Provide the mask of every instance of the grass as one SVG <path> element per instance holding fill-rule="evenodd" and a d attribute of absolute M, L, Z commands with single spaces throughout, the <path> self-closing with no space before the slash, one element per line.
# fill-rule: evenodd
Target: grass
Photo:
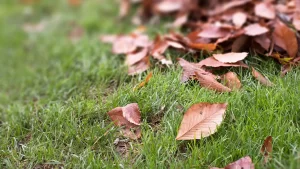
<path fill-rule="evenodd" d="M 145 77 L 146 73 L 133 77 L 127 76 L 122 57 L 114 55 L 110 52 L 110 46 L 101 44 L 98 39 L 98 34 L 128 32 L 134 28 L 127 19 L 121 22 L 116 19 L 117 11 L 116 2 L 94 0 L 86 1 L 81 7 L 71 8 L 63 1 L 52 3 L 46 1 L 30 6 L 22 5 L 16 1 L 5 0 L 0 2 L 0 64 L 0 168 L 34 168 L 45 164 L 58 167 L 62 164 L 66 168 L 207 168 L 211 166 L 221 167 L 242 157 L 249 155 L 255 163 L 256 168 L 291 168 L 296 169 L 300 167 L 300 134 L 299 130 L 300 114 L 299 98 L 300 92 L 299 80 L 300 76 L 299 69 L 294 70 L 283 78 L 279 76 L 279 67 L 274 61 L 257 56 L 252 56 L 247 59 L 248 64 L 255 66 L 276 85 L 271 88 L 264 87 L 255 81 L 248 70 L 233 69 L 241 78 L 244 87 L 239 91 L 223 94 L 219 94 L 200 87 L 196 82 L 180 84 L 181 68 L 176 64 L 168 68 L 152 67 L 153 77 L 146 86 L 136 91 L 131 90 Z M 174 141 L 184 112 L 193 104 L 199 102 L 228 102 L 229 104 L 224 121 L 215 134 L 204 139 L 192 141 Z M 137 101 L 142 113 L 142 137 L 140 141 L 129 141 L 128 146 L 128 157 L 119 154 L 116 147 L 113 143 L 116 138 L 122 138 L 117 127 L 113 126 L 106 113 L 114 107 L 125 105 Z M 269 135 L 273 136 L 273 149 L 272 160 L 266 166 L 262 165 L 263 158 L 259 151 L 264 139 Z M 86 30 L 82 40 L 74 44 L 66 37 L 71 28 L 69 23 L 75 21 Z M 22 30 L 22 25 L 27 22 L 38 22 L 44 19 L 48 24 L 44 32 L 28 34 Z M 151 35 L 167 30 L 162 26 L 155 27 L 147 26 Z M 168 55 L 183 57 L 180 53 L 172 52 Z M 158 119 L 160 123 L 154 124 Z"/>

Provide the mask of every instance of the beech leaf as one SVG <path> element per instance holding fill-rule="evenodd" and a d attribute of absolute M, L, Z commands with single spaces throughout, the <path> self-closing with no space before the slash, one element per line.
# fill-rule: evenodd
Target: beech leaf
<path fill-rule="evenodd" d="M 231 92 L 231 89 L 218 82 L 215 78 L 215 77 L 209 74 L 204 74 L 196 72 L 195 71 L 196 77 L 196 78 L 199 82 L 201 86 L 208 89 L 213 90 L 220 92 Z"/>
<path fill-rule="evenodd" d="M 214 103 L 216 104 L 208 103 L 200 103 L 192 105 L 189 109 L 188 109 L 184 115 L 177 135 L 176 140 L 187 140 L 200 139 L 204 137 L 207 137 L 212 134 L 216 132 L 217 128 L 217 126 L 219 126 L 223 120 L 225 114 L 226 106 L 227 108 L 227 103 Z"/>
<path fill-rule="evenodd" d="M 256 36 L 264 34 L 268 32 L 269 30 L 269 29 L 265 27 L 260 25 L 261 24 L 256 23 L 254 24 L 249 25 L 244 28 L 245 32 L 246 35 L 251 36 Z"/>
<path fill-rule="evenodd" d="M 234 63 L 242 60 L 247 57 L 248 53 L 247 52 L 243 52 L 239 53 L 231 52 L 232 53 L 218 54 L 213 54 L 213 57 L 217 60 L 223 63 Z"/>

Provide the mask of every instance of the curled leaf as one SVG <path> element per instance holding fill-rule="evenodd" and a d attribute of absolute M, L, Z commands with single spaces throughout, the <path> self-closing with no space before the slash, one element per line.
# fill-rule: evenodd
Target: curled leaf
<path fill-rule="evenodd" d="M 260 25 L 261 24 L 256 23 L 254 24 L 249 25 L 244 28 L 245 32 L 245 35 L 252 36 L 256 36 L 264 34 L 268 32 L 269 30 L 269 29 L 265 27 Z"/>
<path fill-rule="evenodd" d="M 245 156 L 247 157 L 244 157 L 234 162 L 229 164 L 222 169 L 253 169 L 255 168 L 253 163 L 252 162 L 251 158 L 249 156 Z M 221 168 L 214 167 L 209 168 L 212 169 L 219 169 Z"/>
<path fill-rule="evenodd" d="M 200 61 L 198 64 L 200 67 L 204 66 L 211 67 L 243 67 L 248 68 L 248 66 L 242 62 L 241 61 L 234 63 L 224 63 L 217 60 L 212 56 Z"/>
<path fill-rule="evenodd" d="M 233 63 L 243 60 L 248 54 L 247 52 L 243 52 L 239 53 L 231 52 L 232 53 L 218 54 L 213 54 L 213 57 L 217 60 L 223 63 Z"/>
<path fill-rule="evenodd" d="M 255 7 L 254 12 L 255 10 L 255 15 L 268 19 L 274 19 L 276 15 L 275 14 L 275 8 L 273 4 L 269 2 L 262 2 L 255 5 Z"/>
<path fill-rule="evenodd" d="M 217 103 L 213 104 L 211 103 L 199 103 L 193 105 L 188 109 L 184 115 L 177 135 L 176 140 L 185 140 L 200 139 L 204 137 L 206 137 L 216 132 L 217 128 L 217 126 L 219 126 L 223 120 L 225 113 L 225 112 L 227 105 L 226 103 Z"/>
<path fill-rule="evenodd" d="M 221 78 L 223 81 L 225 85 L 226 86 L 230 88 L 231 89 L 240 89 L 241 87 L 241 83 L 237 75 L 235 75 L 237 74 L 233 72 L 229 72 L 221 76 Z"/>

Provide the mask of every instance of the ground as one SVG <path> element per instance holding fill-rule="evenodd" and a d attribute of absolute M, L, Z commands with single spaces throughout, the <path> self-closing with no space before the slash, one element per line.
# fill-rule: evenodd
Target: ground
<path fill-rule="evenodd" d="M 274 61 L 265 57 L 252 55 L 245 61 L 250 65 L 256 67 L 274 83 L 274 87 L 264 87 L 252 77 L 250 71 L 245 69 L 230 69 L 238 73 L 243 85 L 242 90 L 221 94 L 202 88 L 195 82 L 184 84 L 180 83 L 181 69 L 178 63 L 166 68 L 155 64 L 148 72 L 133 77 L 127 75 L 123 57 L 112 54 L 109 45 L 100 43 L 98 35 L 110 33 L 127 33 L 135 27 L 128 18 L 120 22 L 116 17 L 118 12 L 117 1 L 89 0 L 79 7 L 69 7 L 66 1 L 43 1 L 32 6 L 20 4 L 17 0 L 5 0 L 0 2 L 0 107 L 0 168 L 36 168 L 43 167 L 88 168 L 208 168 L 212 166 L 222 167 L 229 163 L 247 155 L 251 157 L 257 168 L 263 168 L 263 157 L 259 152 L 264 139 L 271 134 L 273 138 L 273 152 L 271 161 L 267 164 L 267 168 L 300 168 L 300 162 L 300 105 L 300 87 L 299 83 L 300 75 L 298 67 L 284 77 L 280 77 L 280 66 Z M 225 102 L 229 104 L 224 121 L 215 134 L 204 139 L 192 141 L 175 141 L 177 131 L 184 113 L 191 105 L 200 102 Z M 134 102 L 138 103 L 142 114 L 142 138 L 138 141 L 131 141 L 126 144 L 125 152 L 120 153 L 120 147 L 113 145 L 116 139 L 125 139 L 119 134 L 119 129 L 112 124 L 106 113 L 110 110 Z M 67 36 L 72 27 L 72 21 L 85 29 L 85 36 L 76 43 L 72 43 Z M 25 23 L 36 23 L 43 20 L 48 24 L 41 33 L 25 33 L 22 28 Z M 157 33 L 168 31 L 162 23 L 157 26 L 147 25 L 148 32 L 152 37 Z M 147 85 L 139 90 L 133 91 L 134 86 L 140 83 L 151 70 L 154 76 Z M 190 56 L 172 51 L 166 55 L 171 58 L 182 57 L 195 62 Z"/>

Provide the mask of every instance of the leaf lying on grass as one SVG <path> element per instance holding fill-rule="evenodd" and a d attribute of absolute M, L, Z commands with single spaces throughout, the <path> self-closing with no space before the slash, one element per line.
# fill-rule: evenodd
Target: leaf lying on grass
<path fill-rule="evenodd" d="M 136 90 L 146 85 L 152 77 L 153 73 L 151 71 L 146 77 L 144 81 L 142 82 L 137 86 L 132 90 Z"/>
<path fill-rule="evenodd" d="M 232 53 L 218 54 L 213 54 L 213 57 L 217 60 L 223 63 L 235 63 L 242 60 L 246 58 L 248 54 L 247 52 L 243 52 L 239 53 L 231 52 Z"/>
<path fill-rule="evenodd" d="M 264 142 L 260 150 L 261 153 L 264 157 L 264 164 L 266 164 L 269 160 L 271 158 L 272 148 L 272 136 L 268 136 L 264 141 Z"/>
<path fill-rule="evenodd" d="M 141 117 L 138 105 L 137 103 L 132 103 L 122 107 L 118 107 L 113 109 L 107 113 L 111 119 L 114 123 L 116 125 L 120 127 L 125 127 L 123 128 L 122 129 L 122 133 L 123 131 L 125 137 L 128 137 L 132 139 L 137 139 L 141 137 L 141 133 L 140 124 Z"/>
<path fill-rule="evenodd" d="M 221 76 L 221 79 L 227 87 L 233 90 L 236 89 L 240 89 L 241 87 L 242 86 L 240 81 L 236 74 L 237 73 L 231 72 L 229 72 Z"/>
<path fill-rule="evenodd" d="M 184 115 L 177 135 L 176 140 L 187 140 L 200 139 L 204 137 L 206 137 L 216 132 L 218 124 L 219 126 L 223 120 L 223 119 L 227 105 L 227 103 L 214 103 L 216 104 L 208 103 L 199 103 L 193 105 L 188 109 Z"/>
<path fill-rule="evenodd" d="M 247 157 L 244 157 L 234 162 L 229 164 L 223 168 L 213 167 L 209 168 L 212 169 L 253 169 L 255 168 L 253 163 L 252 162 L 251 158 L 249 156 L 245 156 Z"/>
<path fill-rule="evenodd" d="M 220 92 L 231 92 L 231 89 L 218 82 L 214 77 L 209 74 L 204 74 L 196 72 L 195 71 L 196 77 L 196 78 L 199 82 L 202 87 L 206 88 Z"/>
<path fill-rule="evenodd" d="M 258 81 L 264 85 L 269 86 L 273 86 L 273 83 L 264 76 L 259 72 L 252 67 L 252 73 L 253 77 L 255 77 Z"/>

